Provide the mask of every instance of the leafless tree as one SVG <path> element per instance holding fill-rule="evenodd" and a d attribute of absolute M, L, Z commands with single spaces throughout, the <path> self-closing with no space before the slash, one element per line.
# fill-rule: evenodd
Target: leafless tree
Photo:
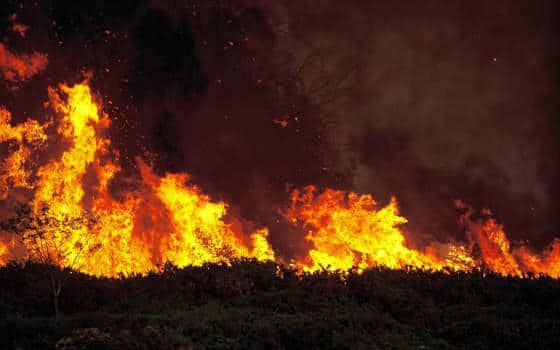
<path fill-rule="evenodd" d="M 64 215 L 52 215 L 47 206 L 35 211 L 29 204 L 21 204 L 16 207 L 15 216 L 3 221 L 1 226 L 3 230 L 16 235 L 26 248 L 28 253 L 28 259 L 44 264 L 48 270 L 49 289 L 52 294 L 55 320 L 59 320 L 59 301 L 62 288 L 65 282 L 73 270 L 78 270 L 83 263 L 99 248 L 99 244 L 92 244 L 93 227 L 97 220 L 88 213 L 80 216 Z"/>

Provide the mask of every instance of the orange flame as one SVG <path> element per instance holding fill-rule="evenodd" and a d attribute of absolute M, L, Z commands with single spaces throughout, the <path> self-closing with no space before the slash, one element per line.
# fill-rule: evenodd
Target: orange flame
<path fill-rule="evenodd" d="M 0 266 L 6 264 L 8 260 L 8 248 L 5 244 L 5 243 L 0 240 Z"/>
<path fill-rule="evenodd" d="M 121 169 L 115 164 L 116 156 L 110 152 L 110 140 L 101 136 L 110 125 L 110 121 L 94 101 L 87 82 L 70 87 L 62 84 L 59 90 L 49 89 L 50 103 L 62 117 L 59 122 L 57 131 L 66 147 L 59 159 L 54 159 L 37 170 L 32 207 L 35 216 L 46 215 L 49 226 L 41 228 L 41 236 L 29 242 L 27 249 L 32 256 L 40 254 L 61 265 L 77 268 L 84 272 L 97 275 L 116 276 L 121 274 L 142 273 L 155 269 L 169 261 L 178 266 L 199 265 L 208 262 L 230 261 L 235 258 L 252 257 L 262 260 L 273 259 L 274 254 L 266 238 L 267 229 L 259 229 L 244 241 L 242 232 L 234 232 L 231 225 L 224 221 L 228 206 L 221 202 L 214 202 L 196 187 L 187 184 L 188 176 L 184 174 L 168 174 L 161 178 L 154 174 L 150 167 L 138 160 L 142 178 L 137 191 L 126 194 L 123 202 L 115 200 L 110 193 L 108 186 L 111 180 Z M 46 140 L 42 129 L 37 123 L 28 122 L 11 128 L 9 119 L 4 113 L 1 141 L 12 139 Z M 7 187 L 29 187 L 28 174 L 15 172 L 11 162 L 5 162 L 3 181 Z M 29 152 L 18 156 L 24 160 Z M 37 249 L 37 244 L 41 244 L 42 252 Z M 34 138 L 27 135 L 40 135 Z"/>
<path fill-rule="evenodd" d="M 37 122 L 31 119 L 14 127 L 10 126 L 11 115 L 8 111 L 0 107 L 0 143 L 11 142 L 11 153 L 0 162 L 0 200 L 5 200 L 9 192 L 10 187 L 15 187 L 30 188 L 32 187 L 28 180 L 30 173 L 27 161 L 31 153 L 31 147 L 37 147 L 43 144 L 47 138 L 44 131 L 44 127 Z"/>
<path fill-rule="evenodd" d="M 47 55 L 45 54 L 36 52 L 30 55 L 17 55 L 9 51 L 4 45 L 0 43 L 0 71 L 6 80 L 13 82 L 28 80 L 35 75 L 44 70 L 48 62 Z"/>
<path fill-rule="evenodd" d="M 286 214 L 287 218 L 295 224 L 300 224 L 308 230 L 306 239 L 312 242 L 314 247 L 309 252 L 309 259 L 303 265 L 303 269 L 312 271 L 321 269 L 336 270 L 347 270 L 355 266 L 360 270 L 370 267 L 380 265 L 392 268 L 403 268 L 407 266 L 412 266 L 420 268 L 434 268 L 441 265 L 421 253 L 406 247 L 404 237 L 397 225 L 407 222 L 405 218 L 398 215 L 397 203 L 394 197 L 388 205 L 380 209 L 376 209 L 376 203 L 370 195 L 361 195 L 328 189 L 319 195 L 314 195 L 315 190 L 314 186 L 308 186 L 303 194 L 296 190 L 292 194 L 292 206 Z"/>
<path fill-rule="evenodd" d="M 502 225 L 496 222 L 490 211 L 486 209 L 482 212 L 487 218 L 473 219 L 474 210 L 460 201 L 456 201 L 456 206 L 467 209 L 467 212 L 460 218 L 460 222 L 464 224 L 467 229 L 467 233 L 472 245 L 476 244 L 480 250 L 480 264 L 492 271 L 504 275 L 523 276 L 529 274 L 543 274 L 556 278 L 560 278 L 560 240 L 555 240 L 548 249 L 539 254 L 533 252 L 526 246 L 522 245 L 518 247 L 512 248 Z"/>
<path fill-rule="evenodd" d="M 356 268 L 360 271 L 366 268 L 377 266 L 383 266 L 391 268 L 413 268 L 434 270 L 469 271 L 475 268 L 488 270 L 503 275 L 511 275 L 521 277 L 531 274 L 545 274 L 556 278 L 560 277 L 560 240 L 555 241 L 548 251 L 540 254 L 532 253 L 525 245 L 512 249 L 509 241 L 501 225 L 492 217 L 477 221 L 472 220 L 473 209 L 469 208 L 459 221 L 467 227 L 468 244 L 431 242 L 423 252 L 409 247 L 406 242 L 405 234 L 398 226 L 407 222 L 405 218 L 399 215 L 396 201 L 393 197 L 389 204 L 379 209 L 371 196 L 326 189 L 323 193 L 315 194 L 316 190 L 313 186 L 308 186 L 303 193 L 297 190 L 292 193 L 292 205 L 285 215 L 293 224 L 307 231 L 306 239 L 313 245 L 305 259 L 296 263 L 305 271 L 330 270 L 345 270 Z M 481 257 L 475 257 L 475 247 L 481 251 Z M 467 208 L 462 202 L 457 202 L 458 207 Z"/>
<path fill-rule="evenodd" d="M 57 89 L 49 89 L 50 104 L 58 116 L 56 132 L 49 131 L 53 123 L 41 124 L 33 119 L 12 126 L 10 113 L 0 107 L 0 144 L 7 144 L 8 155 L 0 162 L 0 200 L 5 201 L 19 187 L 33 193 L 30 202 L 35 225 L 23 229 L 24 247 L 30 257 L 49 261 L 95 275 L 112 276 L 127 275 L 160 269 L 168 261 L 180 267 L 215 262 L 230 262 L 234 259 L 246 257 L 263 260 L 277 260 L 268 239 L 268 230 L 262 227 L 249 234 L 227 219 L 228 207 L 225 203 L 214 201 L 199 188 L 190 183 L 188 174 L 167 174 L 160 176 L 140 158 L 135 160 L 140 176 L 133 191 L 120 193 L 122 200 L 115 199 L 109 185 L 120 171 L 119 158 L 106 135 L 111 123 L 109 118 L 94 100 L 88 82 L 72 86 L 62 85 Z M 304 232 L 311 246 L 305 257 L 294 264 L 303 271 L 337 270 L 364 269 L 377 266 L 452 271 L 489 270 L 499 274 L 524 277 L 530 274 L 543 274 L 560 279 L 560 240 L 555 240 L 545 252 L 535 253 L 526 246 L 512 244 L 501 226 L 486 209 L 483 217 L 475 220 L 473 209 L 458 200 L 456 206 L 466 211 L 459 221 L 465 227 L 467 242 L 431 242 L 422 250 L 408 244 L 402 225 L 408 221 L 399 214 L 397 202 L 394 198 L 385 206 L 378 206 L 371 195 L 327 189 L 320 193 L 313 185 L 291 193 L 291 206 L 283 212 L 286 219 Z M 17 256 L 13 236 L 9 244 L 0 239 L 0 265 Z M 52 158 L 37 168 L 34 153 L 47 147 L 50 151 Z"/>
<path fill-rule="evenodd" d="M 517 252 L 518 255 L 526 269 L 527 270 L 535 274 L 540 274 L 547 275 L 554 278 L 560 278 L 560 240 L 555 239 L 551 245 L 543 254 L 539 255 L 532 252 L 526 247 L 521 247 Z"/>

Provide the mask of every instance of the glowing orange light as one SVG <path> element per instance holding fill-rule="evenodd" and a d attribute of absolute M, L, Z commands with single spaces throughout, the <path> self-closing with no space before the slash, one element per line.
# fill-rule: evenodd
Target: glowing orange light
<path fill-rule="evenodd" d="M 0 108 L 0 143 L 7 146 L 7 154 L 0 163 L 0 201 L 22 189 L 31 193 L 30 203 L 33 215 L 41 218 L 40 235 L 42 252 L 32 241 L 22 248 L 29 257 L 48 256 L 59 265 L 72 267 L 94 275 L 115 276 L 159 270 L 168 261 L 178 266 L 199 265 L 209 262 L 228 262 L 240 258 L 255 258 L 261 261 L 278 260 L 268 240 L 268 230 L 262 227 L 247 233 L 227 219 L 228 204 L 212 199 L 191 182 L 186 173 L 158 175 L 142 158 L 135 159 L 140 177 L 134 181 L 134 189 L 122 192 L 118 201 L 110 191 L 110 184 L 121 171 L 118 154 L 111 147 L 110 139 L 106 136 L 111 122 L 94 98 L 87 82 L 71 86 L 64 85 L 49 89 L 49 103 L 57 115 L 56 122 L 43 124 L 31 119 L 13 126 L 9 111 Z M 475 219 L 474 210 L 458 200 L 455 205 L 465 211 L 459 222 L 465 227 L 467 242 L 429 242 L 421 249 L 408 244 L 403 226 L 408 220 L 399 214 L 397 202 L 394 198 L 385 206 L 378 206 L 371 195 L 328 189 L 321 191 L 310 185 L 302 191 L 292 191 L 290 207 L 282 211 L 286 219 L 301 230 L 311 247 L 304 258 L 293 263 L 296 268 L 307 271 L 364 269 L 377 266 L 452 271 L 469 271 L 473 269 L 486 269 L 500 274 L 524 277 L 530 274 L 543 274 L 560 279 L 560 240 L 554 241 L 548 249 L 541 253 L 534 252 L 526 246 L 511 244 L 503 227 L 488 210 L 483 210 L 481 218 Z M 18 257 L 12 239 L 0 235 L 0 264 L 5 264 L 9 258 Z M 32 161 L 32 155 L 47 146 L 57 148 L 40 166 Z M 49 132 L 51 126 L 56 126 L 56 131 Z"/>
<path fill-rule="evenodd" d="M 2 168 L 2 180 L 6 188 L 2 193 L 7 193 L 10 188 L 26 186 L 35 190 L 32 204 L 36 217 L 46 212 L 51 222 L 64 223 L 69 219 L 92 217 L 91 221 L 73 220 L 70 227 L 45 227 L 41 236 L 51 255 L 56 250 L 56 262 L 63 266 L 69 266 L 94 275 L 117 276 L 121 274 L 141 273 L 160 268 L 167 260 L 179 266 L 198 265 L 208 262 L 226 262 L 243 257 L 253 257 L 261 260 L 274 259 L 274 254 L 267 240 L 267 229 L 259 229 L 246 240 L 241 239 L 242 233 L 236 232 L 223 220 L 228 208 L 224 203 L 213 201 L 196 187 L 188 184 L 187 174 L 169 174 L 160 178 L 142 161 L 138 160 L 142 178 L 137 190 L 126 194 L 124 201 L 117 201 L 110 194 L 108 185 L 120 169 L 110 151 L 110 140 L 102 136 L 110 125 L 110 121 L 93 100 L 89 85 L 85 82 L 71 87 L 62 84 L 59 89 L 49 89 L 50 103 L 60 116 L 57 133 L 67 147 L 58 158 L 52 159 L 37 170 L 34 184 L 27 183 L 29 176 L 19 165 L 24 163 L 30 151 L 25 148 L 12 154 L 15 160 L 5 161 Z M 31 121 L 12 128 L 9 123 L 9 114 L 4 111 L 0 116 L 0 142 L 12 139 L 39 143 L 47 140 L 40 125 Z M 28 251 L 33 257 L 34 247 L 28 246 Z"/>

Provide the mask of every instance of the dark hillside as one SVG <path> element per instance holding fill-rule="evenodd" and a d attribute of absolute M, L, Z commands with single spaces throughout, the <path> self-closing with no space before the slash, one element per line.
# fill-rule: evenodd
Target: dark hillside
<path fill-rule="evenodd" d="M 52 307 L 44 266 L 30 263 L 22 266 L 13 264 L 0 269 L 0 348 L 7 349 L 336 349 L 560 349 L 560 282 L 547 278 L 516 279 L 484 274 L 480 272 L 452 274 L 374 269 L 361 274 L 351 274 L 343 280 L 339 275 L 323 273 L 297 277 L 291 270 L 277 270 L 277 265 L 243 261 L 230 266 L 211 265 L 181 269 L 169 266 L 161 273 L 122 279 L 100 279 L 73 272 L 62 289 L 60 308 L 63 314 L 57 325 L 52 317 Z"/>

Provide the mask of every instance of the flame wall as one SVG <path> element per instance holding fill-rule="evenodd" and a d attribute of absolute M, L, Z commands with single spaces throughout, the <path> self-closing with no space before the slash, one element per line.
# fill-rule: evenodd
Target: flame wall
<path fill-rule="evenodd" d="M 31 220 L 32 224 L 7 231 L 21 237 L 29 257 L 73 268 L 96 275 L 115 276 L 159 270 L 167 261 L 179 266 L 200 265 L 209 262 L 227 262 L 237 258 L 255 258 L 262 261 L 275 259 L 274 249 L 267 240 L 267 228 L 248 233 L 238 231 L 225 219 L 228 207 L 225 203 L 213 201 L 196 186 L 189 183 L 189 175 L 168 173 L 160 178 L 140 157 L 136 160 L 140 177 L 134 189 L 120 194 L 122 200 L 116 200 L 110 190 L 110 182 L 120 170 L 118 152 L 112 150 L 110 140 L 104 136 L 111 124 L 110 119 L 94 100 L 88 82 L 71 86 L 64 85 L 49 89 L 49 104 L 56 114 L 54 123 L 42 125 L 32 119 L 17 125 L 11 125 L 9 112 L 3 109 L 0 127 L 1 143 L 12 143 L 12 150 L 2 164 L 3 199 L 9 197 L 11 189 L 25 188 L 32 191 L 30 212 L 19 221 Z M 560 270 L 560 245 L 555 241 L 550 250 L 539 254 L 533 253 L 526 247 L 512 248 L 502 226 L 491 217 L 484 220 L 472 220 L 473 210 L 458 200 L 456 205 L 467 210 L 460 220 L 465 225 L 469 239 L 468 246 L 451 243 L 439 243 L 439 250 L 430 245 L 423 251 L 409 246 L 400 225 L 408 221 L 398 213 L 396 198 L 381 209 L 371 196 L 329 189 L 319 193 L 312 185 L 302 191 L 294 190 L 291 195 L 291 206 L 282 212 L 285 217 L 312 244 L 305 258 L 294 262 L 295 266 L 306 271 L 364 269 L 375 266 L 394 268 L 410 267 L 434 270 L 467 270 L 478 267 L 506 275 L 523 276 L 530 272 L 558 277 Z M 44 148 L 51 139 L 65 146 L 63 150 L 36 168 L 31 161 L 31 154 Z M 22 257 L 10 252 L 6 241 L 0 247 L 0 262 Z M 474 245 L 480 249 L 480 256 L 474 256 Z M 56 134 L 49 134 L 54 127 Z"/>
<path fill-rule="evenodd" d="M 84 83 L 70 87 L 65 85 L 49 90 L 50 104 L 59 117 L 56 121 L 56 135 L 46 136 L 45 126 L 31 120 L 12 128 L 8 112 L 4 110 L 0 134 L 4 143 L 15 140 L 13 153 L 6 158 L 2 171 L 2 181 L 5 185 L 4 197 L 8 196 L 10 187 L 24 187 L 33 189 L 31 216 L 42 223 L 18 233 L 25 235 L 31 229 L 42 233 L 40 238 L 23 240 L 31 257 L 43 259 L 93 274 L 112 276 L 121 274 L 142 273 L 158 268 L 168 261 L 178 266 L 199 265 L 208 262 L 228 261 L 234 258 L 253 257 L 262 260 L 275 258 L 266 240 L 267 229 L 259 229 L 244 238 L 243 232 L 236 232 L 223 220 L 228 208 L 225 203 L 213 201 L 195 186 L 188 184 L 188 174 L 168 174 L 159 178 L 141 159 L 137 161 L 141 177 L 136 190 L 123 195 L 124 201 L 115 201 L 109 191 L 110 181 L 119 170 L 118 157 L 110 151 L 110 140 L 101 136 L 110 125 L 110 121 L 93 100 L 89 86 Z M 32 173 L 28 159 L 31 147 L 40 147 L 49 137 L 66 146 L 58 158 L 51 159 Z M 0 256 L 5 257 L 7 248 L 3 247 Z"/>
<path fill-rule="evenodd" d="M 176 1 L 79 2 L 68 0 L 46 2 L 8 1 L 0 7 L 0 103 L 6 107 L 0 108 L 0 217 L 10 217 L 14 202 L 30 202 L 36 220 L 49 223 L 39 233 L 48 238 L 49 257 L 64 265 L 75 265 L 88 272 L 113 276 L 158 268 L 168 260 L 180 265 L 250 256 L 292 264 L 304 270 L 362 268 L 376 265 L 463 270 L 481 266 L 505 274 L 546 273 L 556 277 L 558 218 L 558 153 L 557 98 L 558 26 L 551 16 L 559 6 L 553 2 L 501 3 L 482 1 L 425 5 L 415 4 L 325 1 L 324 6 L 305 0 L 289 3 L 236 0 L 225 2 Z M 0 261 L 25 257 L 25 249 L 10 233 L 1 233 Z M 76 81 L 76 76 L 90 76 L 88 84 L 52 88 L 54 83 Z M 476 212 L 463 203 L 451 204 L 458 197 L 477 208 L 491 207 L 499 221 L 486 211 Z M 91 99 L 91 88 L 101 97 Z M 31 238 L 36 229 L 23 232 Z"/>

